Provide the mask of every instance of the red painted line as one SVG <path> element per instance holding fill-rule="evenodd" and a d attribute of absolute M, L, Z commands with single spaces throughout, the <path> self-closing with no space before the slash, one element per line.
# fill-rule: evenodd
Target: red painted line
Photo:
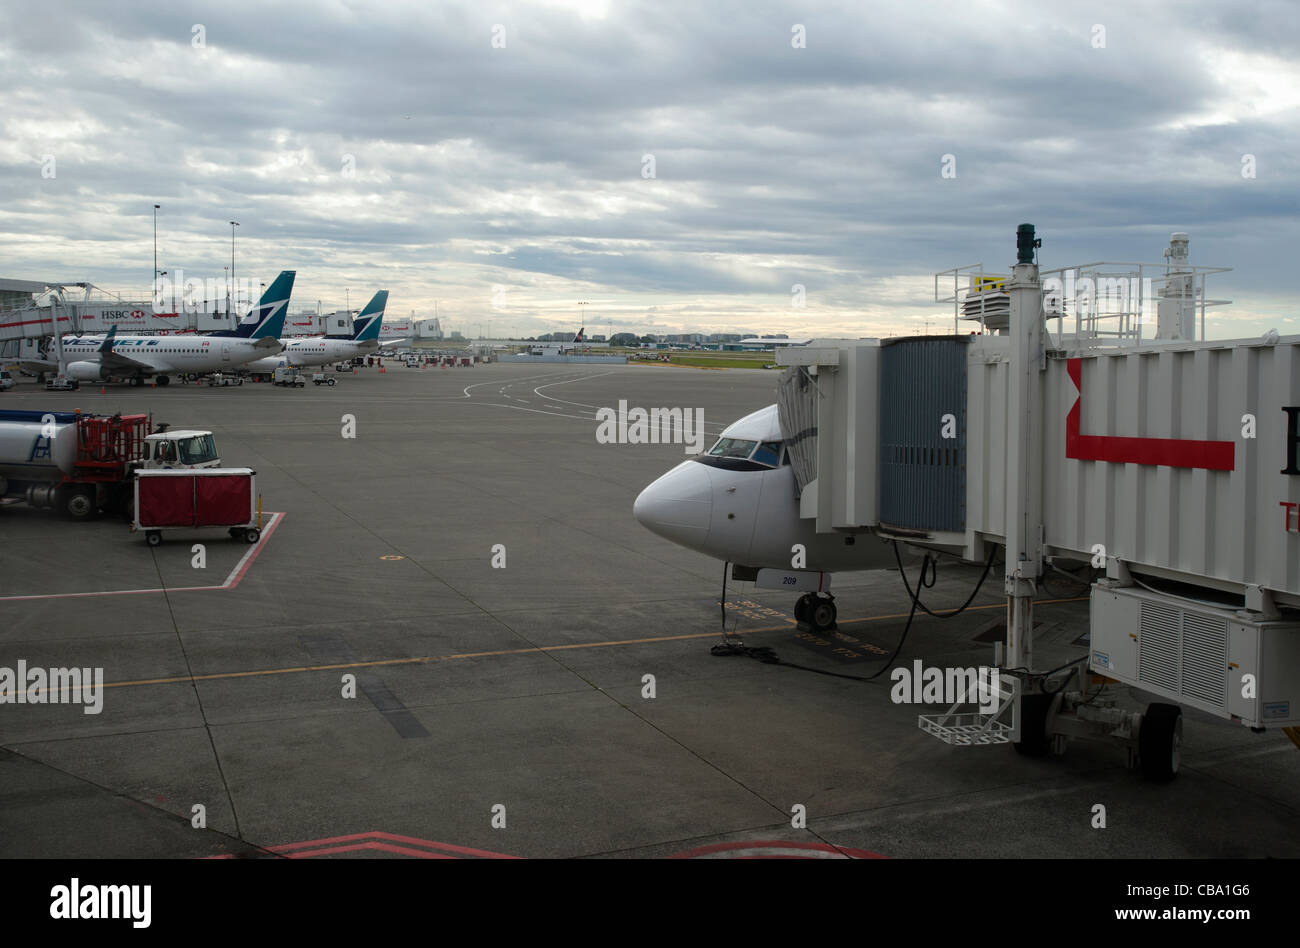
<path fill-rule="evenodd" d="M 275 531 L 283 518 L 284 513 L 275 513 L 262 534 L 257 544 L 245 555 L 245 559 L 237 566 L 234 575 L 228 577 L 222 588 L 234 589 L 239 584 L 243 577 L 264 548 L 264 544 Z"/>
<path fill-rule="evenodd" d="M 270 513 L 271 520 L 257 543 L 244 556 L 228 576 L 223 584 L 191 587 L 166 587 L 143 589 L 25 595 L 0 597 L 0 602 L 13 601 L 39 600 L 161 593 L 170 593 L 188 591 L 206 591 L 229 590 L 235 589 L 253 563 L 260 554 L 265 543 L 277 528 L 284 516 L 283 512 Z"/>
<path fill-rule="evenodd" d="M 1082 393 L 1080 357 L 1067 360 L 1067 371 L 1079 394 L 1066 418 L 1066 456 L 1071 459 L 1219 470 L 1233 471 L 1235 464 L 1235 446 L 1233 442 L 1199 440 L 1082 435 L 1080 431 Z"/>
<path fill-rule="evenodd" d="M 286 858 L 297 859 L 314 858 L 318 856 L 367 850 L 385 851 L 401 855 L 407 855 L 425 859 L 437 859 L 450 860 L 458 858 L 452 855 L 413 849 L 380 842 L 367 842 L 355 844 L 339 846 L 318 850 L 298 853 L 286 854 Z"/>
<path fill-rule="evenodd" d="M 374 839 L 380 839 L 412 845 L 438 849 L 450 852 L 487 858 L 502 858 L 513 859 L 520 858 L 499 853 L 377 831 L 323 838 L 267 848 L 272 852 L 285 853 L 297 849 Z"/>
<path fill-rule="evenodd" d="M 749 841 L 712 844 L 675 854 L 669 858 L 676 859 L 695 858 L 721 852 L 731 852 L 749 849 L 777 849 L 808 850 L 834 854 L 840 854 L 859 859 L 883 859 L 888 858 L 877 853 L 864 850 L 835 846 L 831 844 L 812 842 L 782 841 Z M 737 858 L 807 858 L 793 855 L 782 855 L 774 857 L 754 856 Z"/>

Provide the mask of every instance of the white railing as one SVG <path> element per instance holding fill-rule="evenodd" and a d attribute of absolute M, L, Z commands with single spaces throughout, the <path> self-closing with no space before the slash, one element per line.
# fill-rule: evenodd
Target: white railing
<path fill-rule="evenodd" d="M 1052 320 L 1056 321 L 1055 343 L 1068 335 L 1102 344 L 1139 345 L 1154 338 L 1158 303 L 1163 300 L 1195 308 L 1195 339 L 1205 339 L 1205 313 L 1208 308 L 1230 304 L 1230 300 L 1210 299 L 1206 291 L 1207 277 L 1232 268 L 1179 265 L 1175 271 L 1166 264 L 1097 261 L 1080 265 L 1039 271 L 1043 289 L 1043 310 L 1050 331 Z M 1009 313 L 1009 297 L 1003 288 L 1010 274 L 986 272 L 981 263 L 944 270 L 935 275 L 935 302 L 953 306 L 954 334 L 961 333 L 961 320 L 978 323 L 981 332 L 1005 328 Z"/>

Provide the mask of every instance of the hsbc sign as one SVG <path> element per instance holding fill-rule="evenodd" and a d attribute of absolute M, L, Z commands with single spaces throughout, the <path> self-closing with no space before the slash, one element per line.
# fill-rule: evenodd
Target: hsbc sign
<path fill-rule="evenodd" d="M 150 322 L 155 318 L 164 318 L 175 317 L 176 313 L 153 313 L 146 309 L 140 308 L 110 308 L 88 307 L 79 307 L 81 320 L 106 324 L 117 323 L 138 323 L 142 326 Z"/>

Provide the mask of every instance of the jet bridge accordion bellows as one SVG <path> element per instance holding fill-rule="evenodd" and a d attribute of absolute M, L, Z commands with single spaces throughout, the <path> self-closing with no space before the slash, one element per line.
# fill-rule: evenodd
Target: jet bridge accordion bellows
<path fill-rule="evenodd" d="M 879 395 L 880 523 L 910 530 L 963 531 L 966 524 L 966 436 L 967 336 L 890 339 L 882 345 Z"/>
<path fill-rule="evenodd" d="M 803 366 L 791 366 L 784 371 L 777 387 L 778 418 L 783 438 L 786 444 L 798 491 L 800 496 L 806 486 L 817 479 L 817 444 L 818 392 L 816 381 Z"/>

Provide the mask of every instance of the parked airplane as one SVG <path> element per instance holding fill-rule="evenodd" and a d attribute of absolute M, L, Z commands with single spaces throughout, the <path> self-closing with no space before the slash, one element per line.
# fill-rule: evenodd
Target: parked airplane
<path fill-rule="evenodd" d="M 152 376 L 157 385 L 168 385 L 171 374 L 200 373 L 230 369 L 281 349 L 280 336 L 296 273 L 284 270 L 264 292 L 258 304 L 246 314 L 236 329 L 222 333 L 163 336 L 117 336 L 115 326 L 104 336 L 65 336 L 62 341 L 65 375 L 78 381 L 127 380 L 136 387 Z M 43 365 L 46 370 L 57 366 Z"/>
<path fill-rule="evenodd" d="M 321 336 L 288 340 L 280 354 L 248 363 L 242 367 L 251 373 L 270 374 L 276 368 L 287 366 L 302 367 L 324 365 L 373 352 L 379 348 L 379 337 L 389 291 L 384 290 L 377 293 L 354 320 L 352 336 L 344 338 Z"/>
<path fill-rule="evenodd" d="M 530 353 L 536 355 L 554 354 L 562 355 L 584 344 L 585 338 L 585 325 L 577 333 L 571 343 L 553 342 L 543 342 L 530 347 Z"/>
<path fill-rule="evenodd" d="M 896 564 L 891 545 L 869 533 L 836 535 L 817 534 L 814 519 L 801 519 L 794 475 L 780 428 L 776 404 L 746 415 L 723 430 L 717 442 L 708 451 L 678 465 L 645 488 L 636 499 L 633 514 L 643 526 L 669 541 L 741 567 L 782 570 L 786 573 L 894 568 Z M 815 628 L 832 628 L 836 610 L 830 597 L 807 593 L 795 608 L 796 618 L 807 618 Z M 799 559 L 795 545 L 803 545 L 803 557 Z"/>

